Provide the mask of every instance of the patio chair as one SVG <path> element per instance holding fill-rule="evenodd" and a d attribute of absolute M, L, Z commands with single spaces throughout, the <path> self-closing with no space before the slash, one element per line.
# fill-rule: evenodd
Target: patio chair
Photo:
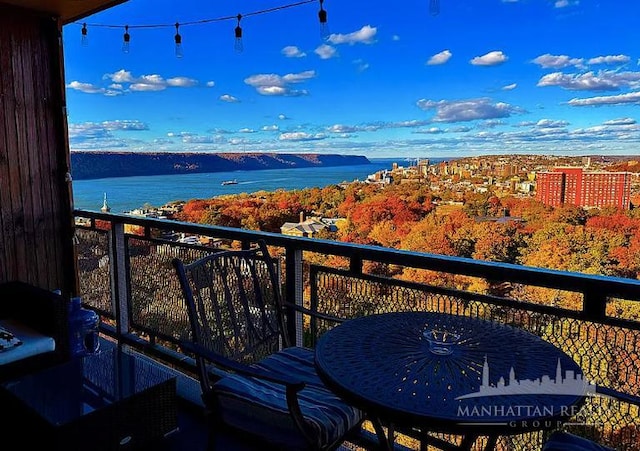
<path fill-rule="evenodd" d="M 178 275 L 188 310 L 192 336 L 191 340 L 182 342 L 183 349 L 195 356 L 204 404 L 209 408 L 214 430 L 222 425 L 259 443 L 261 448 L 268 447 L 290 450 L 306 449 L 321 450 L 335 449 L 351 434 L 356 434 L 360 429 L 364 416 L 361 411 L 347 404 L 324 386 L 315 370 L 313 350 L 291 345 L 285 326 L 285 308 L 291 308 L 306 314 L 314 314 L 303 307 L 283 302 L 273 259 L 263 241 L 259 241 L 257 248 L 249 250 L 234 250 L 215 252 L 190 264 L 174 258 L 173 263 Z"/>
<path fill-rule="evenodd" d="M 6 381 L 61 362 L 69 358 L 69 352 L 67 316 L 67 304 L 63 297 L 50 291 L 22 282 L 15 281 L 0 284 L 0 328 L 2 332 L 0 339 L 0 381 Z"/>
<path fill-rule="evenodd" d="M 616 449 L 595 442 L 566 431 L 554 431 L 549 437 L 543 446 L 542 451 L 616 451 Z M 615 390 L 606 387 L 598 386 L 596 392 L 607 397 L 629 404 L 640 406 L 640 396 L 632 395 Z"/>

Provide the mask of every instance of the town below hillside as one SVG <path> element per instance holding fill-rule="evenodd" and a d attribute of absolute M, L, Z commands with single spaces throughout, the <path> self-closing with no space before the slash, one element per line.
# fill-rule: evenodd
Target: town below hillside
<path fill-rule="evenodd" d="M 122 152 L 71 152 L 71 166 L 73 178 L 77 180 L 118 177 L 223 172 L 242 170 L 254 170 L 342 166 L 370 164 L 370 161 L 364 156 L 353 156 L 330 154 L 235 153 L 144 153 Z"/>
<path fill-rule="evenodd" d="M 407 183 L 426 184 L 431 192 L 441 200 L 467 202 L 473 194 L 494 195 L 498 197 L 535 198 L 550 206 L 571 205 L 588 208 L 616 207 L 627 209 L 640 207 L 640 156 L 605 156 L 599 155 L 585 156 L 523 155 L 486 155 L 488 156 L 466 157 L 433 163 L 426 159 L 417 159 L 408 165 L 395 164 L 390 168 L 370 175 L 367 182 L 380 184 Z M 582 191 L 579 195 L 574 191 Z"/>

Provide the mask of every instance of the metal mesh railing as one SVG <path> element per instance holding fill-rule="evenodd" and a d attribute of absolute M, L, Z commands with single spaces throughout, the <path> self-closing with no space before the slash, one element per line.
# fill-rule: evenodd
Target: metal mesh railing
<path fill-rule="evenodd" d="M 210 253 L 215 249 L 177 243 L 170 243 L 157 240 L 134 237 L 128 237 L 127 244 L 129 255 L 130 293 L 130 328 L 135 331 L 161 338 L 170 341 L 182 339 L 188 339 L 190 329 L 187 311 L 177 276 L 171 262 L 174 257 L 189 263 Z"/>
<path fill-rule="evenodd" d="M 111 277 L 109 243 L 109 232 L 104 230 L 77 228 L 76 232 L 77 244 L 76 244 L 80 293 L 83 303 L 97 310 L 104 316 L 114 318 L 111 299 Z"/>
<path fill-rule="evenodd" d="M 634 394 L 640 392 L 640 330 L 579 319 L 578 315 L 568 316 L 566 310 L 555 307 L 542 308 L 536 304 L 392 279 L 315 266 L 311 270 L 310 306 L 313 310 L 339 317 L 348 318 L 377 313 L 400 311 L 430 311 L 484 318 L 520 327 L 550 342 L 572 357 L 581 366 L 585 378 L 595 384 Z M 637 406 L 598 396 L 589 398 L 583 409 L 565 428 L 580 435 L 595 438 L 598 442 L 625 451 L 640 450 L 640 413 Z M 501 437 L 497 449 L 520 451 L 540 449 L 545 434 L 541 432 Z M 335 323 L 309 320 L 305 334 L 309 345 Z"/>

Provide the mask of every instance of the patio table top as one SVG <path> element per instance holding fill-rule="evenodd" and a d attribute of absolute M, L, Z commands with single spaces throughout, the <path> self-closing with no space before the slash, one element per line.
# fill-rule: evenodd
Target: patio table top
<path fill-rule="evenodd" d="M 588 392 L 595 389 L 582 379 L 582 370 L 572 358 L 554 345 L 527 331 L 497 322 L 449 314 L 422 312 L 400 312 L 365 316 L 347 321 L 324 334 L 316 346 L 316 363 L 320 376 L 336 393 L 380 419 L 400 425 L 425 428 L 432 431 L 459 433 L 471 431 L 477 435 L 510 434 L 531 430 L 554 428 L 577 412 Z M 430 351 L 427 335 L 434 329 L 458 336 L 459 340 L 452 346 L 450 355 L 438 355 Z"/>

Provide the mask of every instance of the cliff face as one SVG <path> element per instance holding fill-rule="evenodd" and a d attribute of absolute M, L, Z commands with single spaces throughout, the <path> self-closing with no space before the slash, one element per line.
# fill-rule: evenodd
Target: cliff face
<path fill-rule="evenodd" d="M 102 152 L 71 152 L 71 161 L 72 175 L 74 179 L 90 179 L 116 177 L 216 172 L 225 172 L 239 170 L 253 170 L 355 165 L 370 164 L 369 160 L 363 156 L 350 156 L 330 154 L 234 153 L 134 153 Z"/>

